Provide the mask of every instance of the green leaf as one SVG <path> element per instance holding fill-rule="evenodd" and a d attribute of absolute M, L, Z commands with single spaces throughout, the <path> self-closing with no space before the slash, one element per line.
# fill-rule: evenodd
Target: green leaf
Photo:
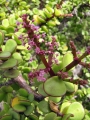
<path fill-rule="evenodd" d="M 5 92 L 1 91 L 3 92 L 0 92 L 0 102 L 3 101 L 4 95 L 5 97 Z"/>
<path fill-rule="evenodd" d="M 29 93 L 27 92 L 28 91 L 23 88 L 20 88 L 18 92 L 19 94 L 20 95 L 24 97 L 28 97 Z"/>
<path fill-rule="evenodd" d="M 4 72 L 4 76 L 10 78 L 14 78 L 18 76 L 19 75 L 19 71 L 15 69 L 10 69 L 12 70 L 8 70 Z"/>
<path fill-rule="evenodd" d="M 50 100 L 56 103 L 60 101 L 61 99 L 61 97 L 51 97 L 50 95 L 49 100 Z"/>
<path fill-rule="evenodd" d="M 50 78 L 46 81 L 45 81 L 44 85 L 44 89 L 47 94 L 51 96 L 55 96 L 56 97 L 64 95 L 66 92 L 66 87 L 64 83 L 61 79 L 58 78 L 58 76 L 55 76 Z"/>
<path fill-rule="evenodd" d="M 4 36 L 3 32 L 0 31 L 0 47 L 2 45 L 4 40 Z"/>
<path fill-rule="evenodd" d="M 20 114 L 16 112 L 11 108 L 10 107 L 9 112 L 15 120 L 20 120 Z"/>
<path fill-rule="evenodd" d="M 39 120 L 37 116 L 34 114 L 30 114 L 29 116 L 30 120 Z"/>
<path fill-rule="evenodd" d="M 31 105 L 31 102 L 28 100 L 19 100 L 19 103 L 20 105 L 29 106 Z"/>
<path fill-rule="evenodd" d="M 16 59 L 18 62 L 19 64 L 22 60 L 22 57 L 20 53 L 16 52 L 14 53 L 12 54 L 14 55 L 12 55 L 14 59 Z"/>
<path fill-rule="evenodd" d="M 81 103 L 77 102 L 73 102 L 72 105 L 71 103 L 66 112 L 66 114 L 73 114 L 74 116 L 68 119 L 71 120 L 82 120 L 84 118 L 85 112 L 83 106 L 82 107 Z"/>
<path fill-rule="evenodd" d="M 40 94 L 44 96 L 48 96 L 45 92 L 43 87 L 43 83 L 41 83 L 38 88 L 39 95 Z"/>
<path fill-rule="evenodd" d="M 17 60 L 13 58 L 11 58 L 9 59 L 2 64 L 0 65 L 0 69 L 9 69 L 15 67 L 17 64 Z"/>
<path fill-rule="evenodd" d="M 6 42 L 4 51 L 8 51 L 12 53 L 14 52 L 17 46 L 17 43 L 12 39 L 10 39 Z"/>
<path fill-rule="evenodd" d="M 65 114 L 63 118 L 61 119 L 64 120 L 70 120 L 73 118 L 73 114 L 68 113 L 70 114 Z M 71 119 L 70 119 L 70 118 L 71 118 Z"/>
<path fill-rule="evenodd" d="M 2 116 L 0 120 L 12 120 L 12 116 L 10 115 L 6 115 Z"/>
<path fill-rule="evenodd" d="M 0 52 L 0 59 L 4 60 L 9 58 L 11 55 L 11 53 L 7 51 L 3 51 L 5 52 Z"/>
<path fill-rule="evenodd" d="M 33 94 L 29 94 L 28 96 L 28 100 L 31 102 L 33 102 L 34 98 L 34 95 Z"/>
<path fill-rule="evenodd" d="M 33 112 L 34 108 L 31 104 L 30 107 L 29 105 L 24 113 L 27 117 L 28 116 Z"/>
<path fill-rule="evenodd" d="M 7 28 L 9 25 L 9 20 L 8 19 L 4 19 L 2 22 L 2 25 Z"/>
<path fill-rule="evenodd" d="M 72 83 L 68 82 L 64 82 L 67 90 L 69 92 L 74 92 L 75 90 L 75 85 Z"/>
<path fill-rule="evenodd" d="M 15 28 L 11 26 L 10 26 L 6 28 L 7 34 L 14 33 L 15 32 Z"/>
<path fill-rule="evenodd" d="M 64 114 L 66 114 L 66 112 L 71 103 L 70 101 L 66 101 L 65 103 L 64 101 L 60 107 L 60 112 Z"/>
<path fill-rule="evenodd" d="M 71 52 L 72 51 L 68 51 L 64 56 L 62 60 L 63 68 L 64 68 L 73 61 L 73 56 Z"/>
<path fill-rule="evenodd" d="M 50 112 L 52 113 L 47 114 L 44 119 L 45 120 L 54 120 L 57 116 L 54 112 Z"/>
<path fill-rule="evenodd" d="M 16 24 L 15 15 L 16 14 L 11 14 L 9 17 L 9 23 L 12 27 L 13 26 Z"/>
<path fill-rule="evenodd" d="M 26 107 L 22 105 L 17 104 L 13 106 L 13 109 L 17 112 L 22 112 L 26 111 Z"/>
<path fill-rule="evenodd" d="M 14 39 L 18 45 L 21 45 L 22 43 L 18 38 L 18 37 L 15 33 L 14 35 Z"/>
<path fill-rule="evenodd" d="M 39 110 L 43 112 L 44 113 L 49 113 L 50 112 L 49 103 L 47 101 L 43 100 L 44 101 L 39 102 L 38 106 Z"/>
<path fill-rule="evenodd" d="M 18 45 L 17 48 L 17 50 L 26 50 L 26 47 L 21 45 Z"/>

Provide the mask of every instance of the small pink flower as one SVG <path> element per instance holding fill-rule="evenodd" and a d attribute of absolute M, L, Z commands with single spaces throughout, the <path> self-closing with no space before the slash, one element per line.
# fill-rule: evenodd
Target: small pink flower
<path fill-rule="evenodd" d="M 47 79 L 43 76 L 45 75 L 45 71 L 44 70 L 40 70 L 39 73 L 39 75 L 37 77 L 38 81 L 45 81 Z"/>

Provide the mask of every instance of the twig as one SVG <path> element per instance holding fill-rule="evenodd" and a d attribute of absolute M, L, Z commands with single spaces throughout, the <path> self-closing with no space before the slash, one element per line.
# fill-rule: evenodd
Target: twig
<path fill-rule="evenodd" d="M 73 41 L 70 41 L 70 45 L 72 50 L 73 57 L 76 58 L 77 57 L 76 50 L 76 46 L 75 46 Z"/>

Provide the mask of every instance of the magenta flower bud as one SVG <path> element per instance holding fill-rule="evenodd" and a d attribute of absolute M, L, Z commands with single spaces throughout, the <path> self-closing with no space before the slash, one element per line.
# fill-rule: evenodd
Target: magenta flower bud
<path fill-rule="evenodd" d="M 21 24 L 18 20 L 16 23 L 17 27 L 18 26 Z"/>

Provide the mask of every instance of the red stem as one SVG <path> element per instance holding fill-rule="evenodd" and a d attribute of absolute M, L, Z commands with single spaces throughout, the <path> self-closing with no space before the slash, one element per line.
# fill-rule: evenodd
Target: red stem
<path fill-rule="evenodd" d="M 76 58 L 68 65 L 63 69 L 65 69 L 64 72 L 67 72 L 68 71 L 75 66 L 80 63 L 82 59 L 86 57 L 88 55 L 86 51 L 83 55 L 78 58 Z M 63 71 L 62 69 L 61 71 Z"/>

